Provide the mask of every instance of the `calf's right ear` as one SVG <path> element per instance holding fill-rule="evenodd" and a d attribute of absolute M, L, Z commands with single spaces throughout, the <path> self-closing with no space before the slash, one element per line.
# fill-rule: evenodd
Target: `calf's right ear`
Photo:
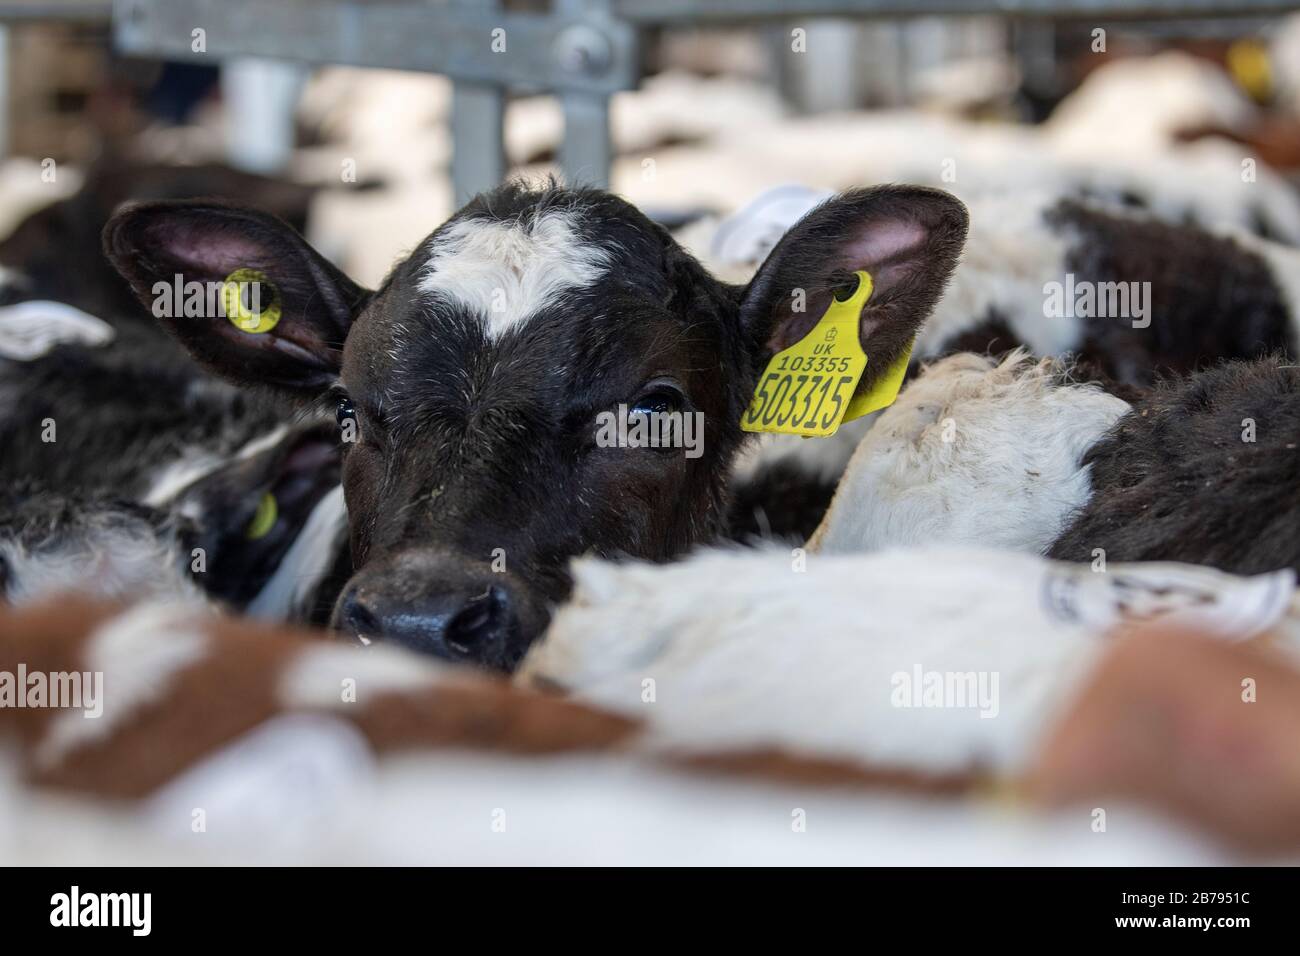
<path fill-rule="evenodd" d="M 837 288 L 856 282 L 854 272 L 865 269 L 873 278 L 873 291 L 861 311 L 858 335 L 869 362 L 857 389 L 861 394 L 901 357 L 940 298 L 961 254 L 969 224 L 966 207 L 952 194 L 928 187 L 888 185 L 846 192 L 813 209 L 784 235 L 741 295 L 740 318 L 763 361 L 804 338 L 825 313 Z"/>
<path fill-rule="evenodd" d="M 201 365 L 220 376 L 242 385 L 267 385 L 308 394 L 318 393 L 337 377 L 347 330 L 371 293 L 357 285 L 321 256 L 287 223 L 253 209 L 206 200 L 140 203 L 120 210 L 107 224 L 103 238 L 106 254 L 142 302 Z"/>

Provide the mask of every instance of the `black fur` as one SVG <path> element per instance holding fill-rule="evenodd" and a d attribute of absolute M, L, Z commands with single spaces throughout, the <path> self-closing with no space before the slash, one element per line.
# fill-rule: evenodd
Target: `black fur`
<path fill-rule="evenodd" d="M 1079 234 L 1066 261 L 1066 271 L 1093 282 L 1150 282 L 1151 324 L 1146 328 L 1135 328 L 1125 319 L 1097 317 L 1085 318 L 1086 328 L 1075 354 L 1120 383 L 1150 385 L 1160 373 L 1186 373 L 1225 359 L 1254 359 L 1278 350 L 1295 351 L 1288 305 L 1263 258 L 1234 241 L 1193 226 L 1167 224 L 1155 218 L 1119 215 L 1072 201 L 1064 201 L 1047 216 L 1058 229 Z"/>
<path fill-rule="evenodd" d="M 981 354 L 1000 355 L 1023 345 L 1016 334 L 1007 324 L 1003 315 L 994 311 L 979 322 L 945 341 L 942 347 L 942 354 L 947 355 L 962 352 L 973 352 Z M 914 360 L 909 369 L 909 373 L 915 374 L 918 368 L 918 362 Z"/>
<path fill-rule="evenodd" d="M 1209 565 L 1231 572 L 1250 574 L 1290 567 L 1300 572 L 1300 370 L 1282 358 L 1255 362 L 1232 362 L 1157 386 L 1114 426 L 1083 458 L 1091 468 L 1093 492 L 1088 504 L 1050 548 L 1050 557 L 1078 561 L 1092 560 L 1093 549 L 1103 548 L 1108 561 L 1169 560 Z M 1247 418 L 1255 422 L 1255 442 L 1242 441 Z"/>
<path fill-rule="evenodd" d="M 67 344 L 32 362 L 0 361 L 0 394 L 6 401 L 0 416 L 0 488 L 10 488 L 1 532 L 13 535 L 21 528 L 47 528 L 47 540 L 80 527 L 87 534 L 111 531 L 115 517 L 132 508 L 136 520 L 170 521 L 187 529 L 184 565 L 193 546 L 205 549 L 207 569 L 194 580 L 213 597 L 241 609 L 259 592 L 284 557 L 316 503 L 340 481 L 340 453 L 332 423 L 325 431 L 298 425 L 287 439 L 241 461 L 232 461 L 191 483 L 164 509 L 146 509 L 139 504 L 165 467 L 198 452 L 224 459 L 286 421 L 283 405 L 210 378 L 164 338 L 143 348 L 130 327 L 124 327 L 113 345 L 101 348 Z M 269 534 L 252 542 L 245 532 L 261 498 L 268 493 L 276 495 L 280 516 Z M 46 418 L 54 420 L 55 442 L 42 441 Z"/>
<path fill-rule="evenodd" d="M 70 304 L 119 326 L 131 324 L 159 341 L 158 328 L 102 252 L 102 231 L 118 206 L 129 200 L 181 199 L 195 196 L 220 197 L 251 202 L 302 228 L 315 188 L 271 179 L 217 164 L 181 166 L 136 162 L 110 154 L 93 164 L 77 194 L 38 210 L 18 225 L 0 244 L 0 263 L 21 273 L 24 298 L 52 299 Z"/>
<path fill-rule="evenodd" d="M 838 483 L 838 477 L 820 478 L 810 473 L 796 461 L 782 459 L 760 470 L 748 480 L 733 482 L 728 525 L 728 538 L 743 543 L 776 539 L 800 548 L 817 528 L 829 507 Z"/>
<path fill-rule="evenodd" d="M 1150 283 L 1150 326 L 1136 329 L 1131 319 L 1099 316 L 1080 317 L 1077 337 L 1063 351 L 1111 391 L 1127 398 L 1150 386 L 1161 374 L 1188 373 L 1226 359 L 1254 359 L 1271 353 L 1296 354 L 1294 332 L 1297 322 L 1269 264 L 1254 250 L 1192 224 L 1170 224 L 1149 215 L 1128 213 L 1066 198 L 1045 213 L 1049 228 L 1070 240 L 1057 282 L 1072 273 L 1077 283 Z M 965 351 L 997 355 L 1027 345 L 1009 324 L 1007 315 L 996 305 L 974 325 L 939 342 L 926 355 L 917 355 L 910 373 L 915 373 L 917 362 Z"/>
<path fill-rule="evenodd" d="M 193 448 L 206 448 L 219 455 L 229 454 L 283 419 L 283 409 L 210 378 L 180 354 L 167 355 L 173 347 L 164 340 L 146 350 L 124 341 L 101 349 L 72 344 L 58 347 L 31 363 L 0 360 L 0 388 L 7 405 L 0 413 L 0 484 L 35 478 L 48 490 L 66 493 L 108 493 L 129 499 L 143 497 L 156 470 Z M 46 443 L 42 438 L 46 419 L 53 419 L 56 441 Z"/>

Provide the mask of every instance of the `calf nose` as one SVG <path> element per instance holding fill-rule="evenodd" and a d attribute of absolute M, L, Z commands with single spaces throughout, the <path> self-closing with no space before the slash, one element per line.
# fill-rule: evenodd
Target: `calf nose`
<path fill-rule="evenodd" d="M 433 594 L 414 599 L 393 597 L 362 583 L 349 588 L 342 597 L 337 620 L 340 628 L 357 636 L 397 643 L 418 651 L 450 659 L 495 666 L 503 663 L 517 619 L 509 593 L 504 587 L 494 584 L 471 590 Z"/>

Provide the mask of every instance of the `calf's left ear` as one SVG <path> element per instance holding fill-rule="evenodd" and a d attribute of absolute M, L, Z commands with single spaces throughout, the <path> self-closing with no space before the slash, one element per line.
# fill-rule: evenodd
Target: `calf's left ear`
<path fill-rule="evenodd" d="M 740 318 L 763 361 L 807 336 L 826 311 L 836 290 L 854 284 L 854 272 L 864 270 L 872 275 L 873 290 L 861 312 L 859 334 L 869 362 L 858 389 L 866 388 L 903 353 L 940 298 L 962 250 L 968 227 L 968 211 L 957 198 L 941 190 L 914 186 L 882 186 L 846 192 L 813 209 L 784 235 L 741 295 Z"/>
<path fill-rule="evenodd" d="M 342 348 L 352 321 L 370 295 L 315 251 L 291 226 L 275 217 L 250 208 L 207 200 L 143 202 L 118 211 L 105 227 L 103 239 L 106 254 L 140 300 L 202 366 L 241 385 L 265 385 L 315 395 L 338 375 Z"/>

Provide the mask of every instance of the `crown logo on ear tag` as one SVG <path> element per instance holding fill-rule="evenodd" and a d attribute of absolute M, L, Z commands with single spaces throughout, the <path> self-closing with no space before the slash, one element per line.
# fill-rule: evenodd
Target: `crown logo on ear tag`
<path fill-rule="evenodd" d="M 853 404 L 854 393 L 868 360 L 861 347 L 858 335 L 860 312 L 872 293 L 873 282 L 869 272 L 858 270 L 858 288 L 845 300 L 833 299 L 824 315 L 803 339 L 774 356 L 761 376 L 752 401 L 741 420 L 742 429 L 749 432 L 767 432 L 825 438 L 835 433 Z"/>

